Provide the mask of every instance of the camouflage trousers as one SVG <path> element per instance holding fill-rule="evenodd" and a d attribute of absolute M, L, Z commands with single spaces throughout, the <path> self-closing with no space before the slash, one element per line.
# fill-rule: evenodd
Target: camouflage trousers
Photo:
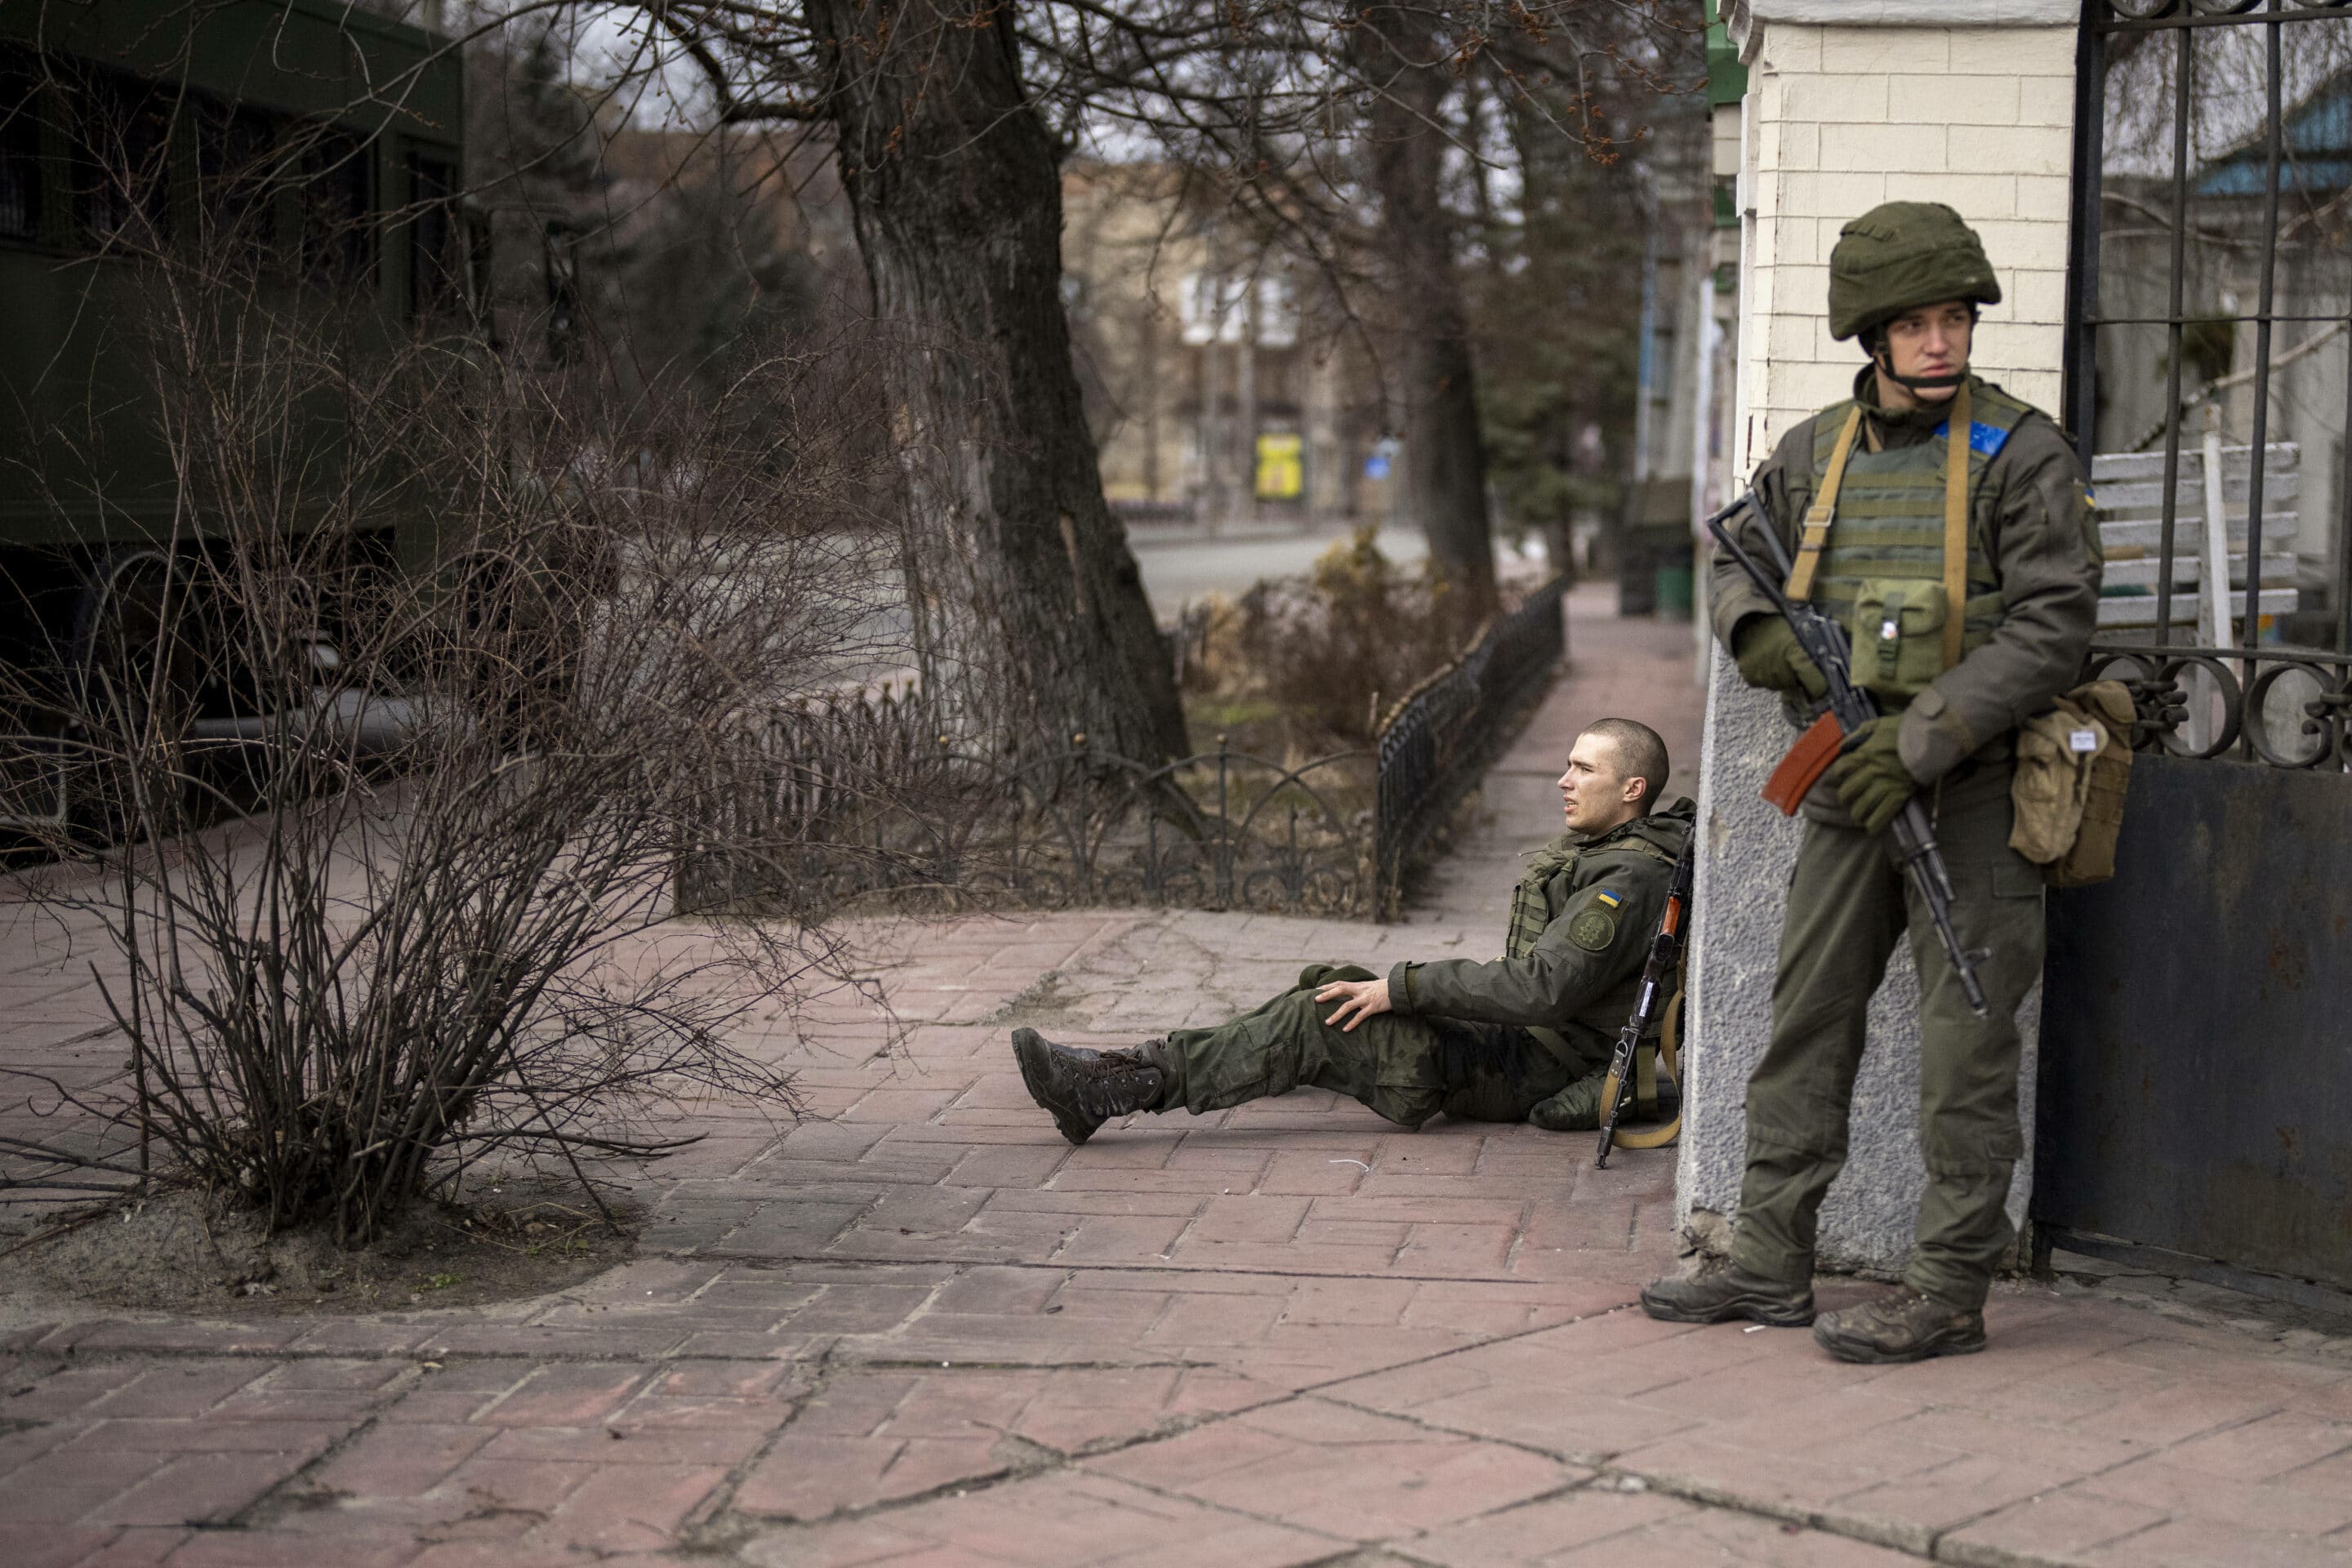
<path fill-rule="evenodd" d="M 1160 1109 L 1206 1113 L 1310 1085 L 1349 1095 L 1391 1121 L 1413 1129 L 1442 1110 L 1457 1120 L 1521 1121 L 1534 1106 L 1606 1063 L 1562 1060 L 1525 1028 L 1386 1013 L 1363 1021 L 1350 1033 L 1324 1022 L 1339 1004 L 1318 1004 L 1314 993 L 1331 981 L 1370 981 L 1380 977 L 1359 966 L 1317 964 L 1302 970 L 1297 984 L 1251 1012 L 1214 1028 L 1176 1030 L 1167 1037 L 1165 1055 L 1171 1075 Z"/>
<path fill-rule="evenodd" d="M 1822 1201 L 1845 1162 L 1854 1081 L 1865 1045 L 1865 1012 L 1897 942 L 1907 937 L 1921 984 L 1919 1138 L 1927 1173 L 1906 1279 L 1927 1297 L 1960 1310 L 1981 1308 L 1993 1273 L 2016 1239 L 2004 1205 L 2022 1144 L 2017 1081 L 2021 1050 L 2015 1014 L 2042 970 L 2044 937 L 2042 871 L 2007 847 L 2011 819 L 2009 767 L 1993 765 L 1925 795 L 1954 889 L 1952 921 L 1963 949 L 1981 951 L 1978 972 L 1990 1016 L 1974 1016 L 1925 908 L 1893 858 L 1892 839 L 1847 826 L 1809 821 L 1795 868 L 1780 942 L 1769 1045 L 1748 1080 L 1746 1164 L 1733 1247 L 1733 1260 L 1751 1272 L 1780 1279 L 1810 1276 Z"/>

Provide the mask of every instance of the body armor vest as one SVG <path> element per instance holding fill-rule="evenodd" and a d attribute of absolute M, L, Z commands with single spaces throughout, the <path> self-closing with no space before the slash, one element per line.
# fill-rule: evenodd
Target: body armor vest
<path fill-rule="evenodd" d="M 1506 959 L 1518 960 L 1531 953 L 1545 930 L 1558 915 L 1549 891 L 1552 879 L 1573 868 L 1582 846 L 1567 835 L 1535 854 L 1525 874 L 1514 889 L 1507 933 Z"/>
<path fill-rule="evenodd" d="M 1514 889 L 1507 935 L 1506 959 L 1517 960 L 1531 954 L 1547 928 L 1563 914 L 1562 901 L 1554 900 L 1551 889 L 1563 874 L 1571 872 L 1583 850 L 1599 847 L 1565 833 L 1531 857 L 1528 870 Z M 1639 987 L 1638 971 L 1586 1009 L 1612 1021 L 1595 1028 L 1613 1028 L 1630 1009 Z M 1677 858 L 1639 833 L 1609 841 L 1609 849 L 1632 849 L 1672 868 Z M 1557 1029 L 1533 1025 L 1528 1031 L 1565 1058 L 1573 1052 Z"/>
<path fill-rule="evenodd" d="M 1853 647 L 1853 679 L 1885 702 L 1906 703 L 1944 670 L 1944 623 L 1954 612 L 1964 616 L 1961 657 L 1988 642 L 2003 616 L 2000 584 L 1984 544 L 1990 501 L 1981 483 L 1983 472 L 2032 408 L 1984 381 L 1971 379 L 1969 391 L 1968 560 L 1964 606 L 1948 605 L 1944 555 L 1948 421 L 1931 440 L 1874 452 L 1858 444 L 1851 449 L 1836 496 L 1835 515 L 1810 592 L 1811 604 L 1847 626 Z M 1814 420 L 1813 490 L 1819 496 L 1827 481 L 1838 436 L 1854 405 L 1849 400 L 1823 410 Z"/>

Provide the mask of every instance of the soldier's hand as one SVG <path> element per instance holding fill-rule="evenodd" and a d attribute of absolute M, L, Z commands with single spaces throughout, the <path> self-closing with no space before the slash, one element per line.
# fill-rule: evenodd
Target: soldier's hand
<path fill-rule="evenodd" d="M 1350 1033 L 1364 1019 L 1390 1012 L 1391 1008 L 1389 983 L 1385 978 L 1368 981 L 1336 981 L 1325 985 L 1315 994 L 1318 1003 L 1339 1001 L 1342 1005 L 1324 1021 Z"/>
<path fill-rule="evenodd" d="M 1827 692 L 1826 682 L 1811 658 L 1804 652 L 1789 623 L 1775 614 L 1748 617 L 1737 629 L 1733 654 L 1744 681 L 1751 687 L 1784 693 L 1800 693 L 1817 700 Z"/>
<path fill-rule="evenodd" d="M 1841 755 L 1830 764 L 1829 773 L 1846 809 L 1864 830 L 1874 835 L 1884 830 L 1917 790 L 1917 784 L 1903 763 L 1898 752 L 1899 715 L 1885 715 L 1874 719 L 1846 739 Z"/>

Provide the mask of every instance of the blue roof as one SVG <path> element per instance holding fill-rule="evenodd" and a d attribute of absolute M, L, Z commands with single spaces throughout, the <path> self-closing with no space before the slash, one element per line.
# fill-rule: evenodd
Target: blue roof
<path fill-rule="evenodd" d="M 2352 185 L 2352 71 L 2330 79 L 2285 116 L 2282 128 L 2279 183 L 2282 192 L 2311 194 L 2331 193 Z M 2267 191 L 2267 138 L 2259 136 L 2207 166 L 2193 184 L 2193 195 L 2209 196 L 2260 196 Z"/>

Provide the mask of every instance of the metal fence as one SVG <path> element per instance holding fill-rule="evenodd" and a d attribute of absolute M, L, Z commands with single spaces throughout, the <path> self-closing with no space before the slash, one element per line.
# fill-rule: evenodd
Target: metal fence
<path fill-rule="evenodd" d="M 1378 772 L 1374 832 L 1381 916 L 1393 919 L 1409 867 L 1510 737 L 1512 711 L 1539 691 L 1567 651 L 1562 578 L 1556 578 L 1494 622 L 1468 654 L 1414 689 L 1392 711 L 1377 740 Z"/>
<path fill-rule="evenodd" d="M 1150 905 L 1345 915 L 1367 910 L 1370 858 L 1346 805 L 1352 773 L 1368 772 L 1368 753 L 1344 752 L 1291 767 L 1226 747 L 1154 767 L 1084 743 L 1022 755 L 988 756 L 940 742 L 919 699 L 847 700 L 812 723 L 783 718 L 733 757 L 734 778 L 709 793 L 709 849 L 686 855 L 677 875 L 680 907 L 708 912 L 770 913 L 834 911 L 872 896 L 945 909 Z M 869 768 L 888 760 L 887 801 Z"/>
<path fill-rule="evenodd" d="M 1398 910 L 1404 874 L 1509 735 L 1516 712 L 1542 686 L 1566 648 L 1559 582 L 1494 621 L 1473 647 L 1397 704 L 1371 751 L 1341 752 L 1295 765 L 1218 746 L 1176 762 L 1150 766 L 1088 744 L 1086 739 L 1023 753 L 982 755 L 950 740 L 955 725 L 912 686 L 896 686 L 742 719 L 723 772 L 699 791 L 707 834 L 682 854 L 677 878 L 679 907 L 707 912 L 773 913 L 839 909 L 873 896 L 950 908 L 1148 905 L 1391 919 Z"/>
<path fill-rule="evenodd" d="M 2343 449 L 2352 384 L 2352 5 L 2305 0 L 2086 0 L 2081 38 L 2066 407 L 2091 475 L 2109 568 L 2091 670 L 2129 681 L 2139 710 L 2135 742 L 2151 753 L 2133 769 L 2112 881 L 2052 892 L 2041 1026 L 2032 1214 L 2038 1255 L 2058 1247 L 2343 1309 L 2329 1287 L 2352 1289 L 2351 1057 L 2278 1047 L 2342 1037 L 2352 791 L 2344 787 L 2352 675 L 2352 502 Z"/>
<path fill-rule="evenodd" d="M 2135 683 L 2145 743 L 2190 757 L 2231 757 L 2295 769 L 2352 765 L 2352 482 L 2347 482 L 2344 432 L 2352 420 L 2352 5 L 2346 0 L 2086 0 L 2080 51 L 2065 407 L 2102 502 L 2116 486 L 2147 489 L 2144 537 L 2109 545 L 2109 595 L 2139 597 L 2126 615 L 2103 605 L 2102 626 L 2131 633 L 2102 636 L 2094 666 Z"/>

